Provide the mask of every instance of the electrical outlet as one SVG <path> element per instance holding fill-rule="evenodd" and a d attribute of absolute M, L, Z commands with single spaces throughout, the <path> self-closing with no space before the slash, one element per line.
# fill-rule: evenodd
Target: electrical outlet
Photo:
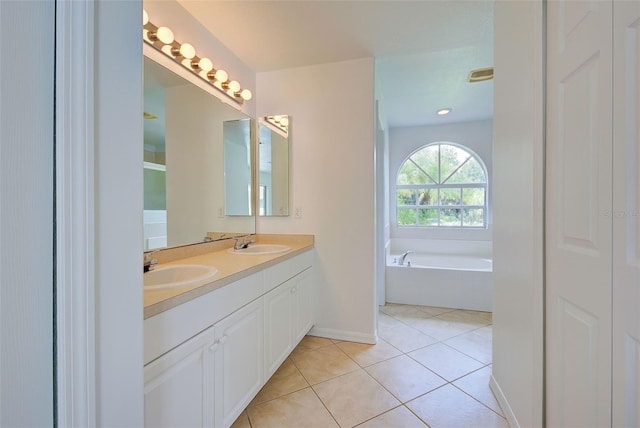
<path fill-rule="evenodd" d="M 294 211 L 294 217 L 298 219 L 302 218 L 302 207 L 296 207 Z"/>

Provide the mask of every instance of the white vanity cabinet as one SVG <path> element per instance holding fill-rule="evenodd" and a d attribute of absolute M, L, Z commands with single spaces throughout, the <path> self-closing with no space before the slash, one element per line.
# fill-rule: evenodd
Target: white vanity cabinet
<path fill-rule="evenodd" d="M 307 251 L 156 315 L 145 320 L 145 365 L 144 370 L 145 390 L 145 427 L 204 427 L 227 428 L 232 424 L 311 327 L 313 322 L 312 301 L 312 251 Z"/>

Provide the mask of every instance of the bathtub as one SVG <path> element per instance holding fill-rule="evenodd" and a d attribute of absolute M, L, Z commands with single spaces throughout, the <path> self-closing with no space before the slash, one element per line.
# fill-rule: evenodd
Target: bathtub
<path fill-rule="evenodd" d="M 425 248 L 419 248 L 405 258 L 405 264 L 400 266 L 394 262 L 404 250 L 400 251 L 393 247 L 387 256 L 386 275 L 386 301 L 390 303 L 399 303 L 485 311 L 492 311 L 492 262 L 490 253 L 486 252 L 463 253 L 465 246 L 459 242 L 459 247 L 454 251 L 448 250 L 445 254 L 425 251 Z M 406 265 L 409 260 L 410 266 Z"/>

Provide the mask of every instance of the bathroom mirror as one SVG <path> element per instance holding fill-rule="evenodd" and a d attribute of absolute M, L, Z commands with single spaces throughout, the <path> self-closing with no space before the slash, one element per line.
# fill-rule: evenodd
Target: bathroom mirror
<path fill-rule="evenodd" d="M 242 156 L 248 166 L 225 170 L 225 146 L 251 147 L 252 121 L 248 116 L 211 94 L 145 56 L 144 66 L 144 250 L 185 245 L 211 240 L 223 239 L 255 232 L 255 220 L 250 209 L 241 216 L 230 214 L 225 197 L 225 188 L 232 189 L 237 199 L 251 201 L 251 153 Z M 225 132 L 226 123 L 236 123 L 236 132 Z M 232 141 L 236 136 L 240 141 Z"/>
<path fill-rule="evenodd" d="M 291 118 L 287 115 L 263 116 L 258 120 L 259 126 L 258 136 L 259 142 L 258 146 L 259 168 L 258 199 L 258 215 L 263 216 L 289 216 L 289 159 Z"/>

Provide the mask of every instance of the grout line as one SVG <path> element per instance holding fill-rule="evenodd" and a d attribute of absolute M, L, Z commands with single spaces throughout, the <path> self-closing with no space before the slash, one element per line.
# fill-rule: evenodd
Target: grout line
<path fill-rule="evenodd" d="M 304 389 L 311 387 L 311 385 L 307 379 L 304 376 L 300 370 L 295 364 L 291 357 L 287 357 L 287 358 L 268 380 L 258 393 L 259 394 L 267 385 L 271 380 L 279 368 L 288 360 L 289 360 L 300 376 L 301 376 L 307 385 L 303 387 L 295 390 L 293 390 L 281 395 L 273 397 L 267 400 L 251 405 L 255 399 L 250 402 L 245 409 L 245 411 L 250 407 L 255 407 L 272 401 L 289 395 L 303 390 Z"/>
<path fill-rule="evenodd" d="M 504 415 L 497 412 L 486 404 L 477 398 L 461 388 L 456 385 L 452 382 L 451 385 L 459 390 L 474 400 L 482 405 L 489 410 L 506 420 L 506 418 Z"/>
<path fill-rule="evenodd" d="M 411 413 L 421 422 L 428 428 L 430 428 L 430 427 L 426 421 L 425 421 L 418 415 L 414 412 L 413 413 L 412 409 L 407 406 L 404 404 L 402 405 Z"/>
<path fill-rule="evenodd" d="M 341 427 L 340 423 L 339 423 L 334 415 L 327 406 L 318 394 L 316 390 L 312 387 L 314 386 L 310 386 L 311 389 L 322 405 L 326 410 L 331 417 L 335 422 L 338 427 Z"/>
<path fill-rule="evenodd" d="M 460 353 L 469 358 L 470 358 L 479 363 L 485 365 L 491 364 L 492 363 L 487 363 L 478 359 L 455 347 L 445 342 L 442 342 L 442 344 L 450 348 L 455 351 Z"/>

